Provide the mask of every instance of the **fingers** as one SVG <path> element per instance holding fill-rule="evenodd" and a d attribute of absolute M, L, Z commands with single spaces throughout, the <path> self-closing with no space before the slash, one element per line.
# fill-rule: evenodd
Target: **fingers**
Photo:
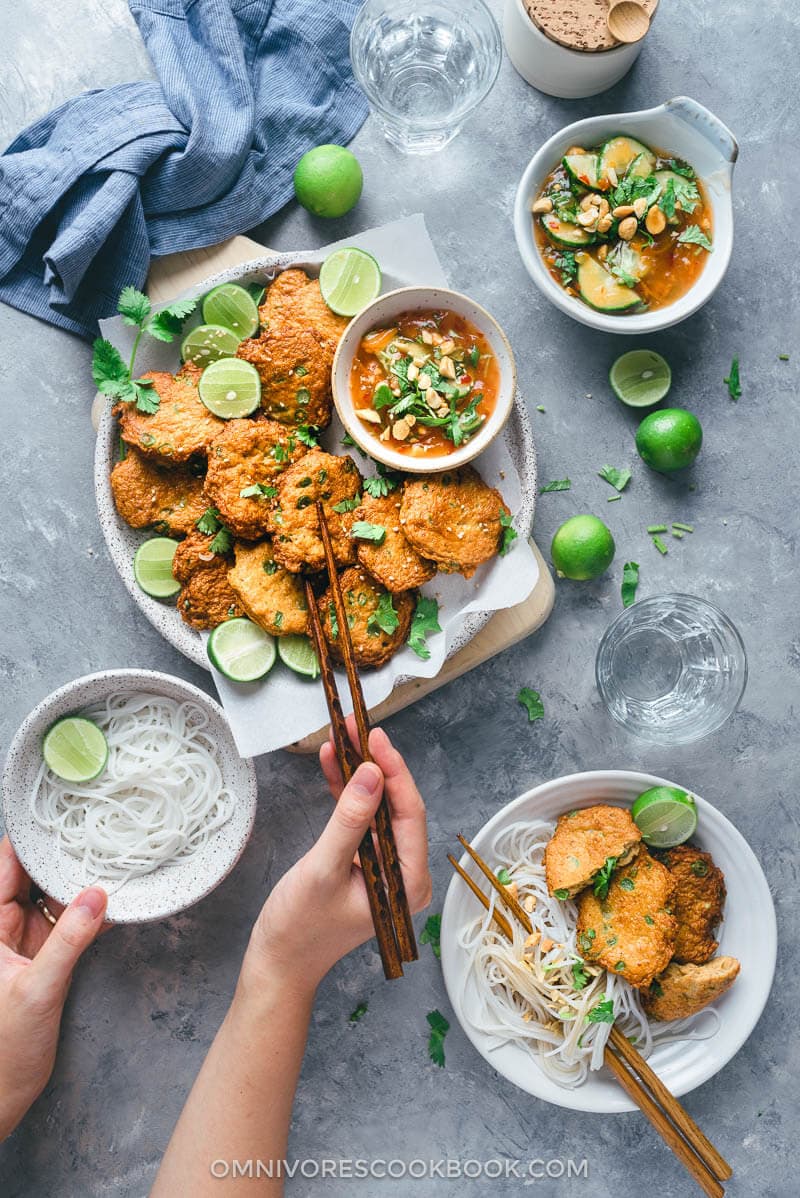
<path fill-rule="evenodd" d="M 7 836 L 0 840 L 0 905 L 26 896 L 30 884 L 30 880 L 17 858 Z"/>
<path fill-rule="evenodd" d="M 383 793 L 383 776 L 380 769 L 373 763 L 361 763 L 349 783 L 342 789 L 331 817 L 311 853 L 324 876 L 337 873 L 349 873 L 353 857 L 364 835 L 370 826 Z"/>
<path fill-rule="evenodd" d="M 72 972 L 80 956 L 93 941 L 101 929 L 107 903 L 107 895 L 100 887 L 90 887 L 77 896 L 65 910 L 31 964 L 28 976 L 33 994 L 43 1001 L 59 1001 L 66 992 Z"/>

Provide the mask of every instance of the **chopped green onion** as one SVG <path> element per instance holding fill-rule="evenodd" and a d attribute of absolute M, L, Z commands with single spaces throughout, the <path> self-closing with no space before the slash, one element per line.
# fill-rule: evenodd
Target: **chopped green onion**
<path fill-rule="evenodd" d="M 672 536 L 677 539 L 684 539 L 685 533 L 679 529 L 673 528 L 672 532 Z"/>
<path fill-rule="evenodd" d="M 790 359 L 790 355 L 788 354 L 780 354 L 779 356 L 779 360 L 784 361 L 789 361 Z"/>
<path fill-rule="evenodd" d="M 668 531 L 667 526 L 663 524 L 659 525 L 652 525 L 647 527 L 648 534 L 664 533 Z"/>
<path fill-rule="evenodd" d="M 669 552 L 666 546 L 659 536 L 655 535 L 657 536 L 653 536 L 653 544 L 662 555 L 665 555 Z"/>
<path fill-rule="evenodd" d="M 672 525 L 673 529 L 678 529 L 690 533 L 694 533 L 694 527 L 686 523 L 680 522 L 673 522 Z"/>

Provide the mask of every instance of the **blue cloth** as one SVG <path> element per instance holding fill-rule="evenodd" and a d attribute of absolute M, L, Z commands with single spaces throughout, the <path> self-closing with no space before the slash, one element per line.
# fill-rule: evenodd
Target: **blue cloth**
<path fill-rule="evenodd" d="M 214 244 L 252 228 L 278 210 L 293 195 L 292 174 L 299 157 L 315 144 L 350 141 L 366 117 L 367 103 L 350 74 L 349 30 L 361 0 L 128 0 L 160 81 L 133 83 L 87 92 L 64 104 L 22 132 L 0 158 L 0 300 L 88 338 L 97 335 L 97 319 L 112 314 L 123 285 L 144 286 L 151 257 Z"/>

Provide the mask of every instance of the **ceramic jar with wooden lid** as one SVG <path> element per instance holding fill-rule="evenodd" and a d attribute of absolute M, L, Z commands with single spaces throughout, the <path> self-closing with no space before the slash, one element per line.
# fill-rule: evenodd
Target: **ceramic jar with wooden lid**
<path fill-rule="evenodd" d="M 627 45 L 617 41 L 608 29 L 609 0 L 505 0 L 503 33 L 506 49 L 513 65 L 526 81 L 545 93 L 567 99 L 583 98 L 605 91 L 621 79 L 631 67 L 640 53 L 644 39 Z M 659 0 L 642 0 L 642 6 L 650 17 L 654 16 Z"/>

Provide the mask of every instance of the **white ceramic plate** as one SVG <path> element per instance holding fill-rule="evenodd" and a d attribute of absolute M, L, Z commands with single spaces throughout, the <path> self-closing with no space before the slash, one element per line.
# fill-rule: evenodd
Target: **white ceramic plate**
<path fill-rule="evenodd" d="M 154 533 L 150 530 L 134 530 L 120 518 L 115 508 L 109 480 L 111 468 L 116 460 L 118 444 L 118 423 L 106 404 L 99 424 L 95 454 L 95 490 L 99 519 L 111 558 L 133 601 L 151 623 L 174 647 L 195 664 L 210 669 L 205 647 L 205 637 L 184 622 L 175 607 L 147 596 L 138 586 L 133 575 L 133 557 L 138 546 Z M 514 516 L 514 524 L 521 537 L 528 537 L 532 525 L 537 491 L 535 450 L 530 420 L 522 397 L 517 392 L 508 422 L 502 434 L 520 478 L 523 503 Z M 190 296 L 203 295 L 213 287 L 225 282 L 253 283 L 269 281 L 286 268 L 300 267 L 313 276 L 318 276 L 322 256 L 284 254 L 267 256 L 229 269 L 205 280 L 185 293 Z M 448 658 L 453 656 L 485 626 L 494 612 L 471 612 L 464 617 L 461 627 L 449 642 Z M 154 355 L 153 361 L 140 361 L 138 369 L 176 369 L 179 362 L 179 346 L 159 345 L 145 347 L 145 351 Z M 384 282 L 387 289 L 402 286 L 405 280 L 385 275 Z M 334 452 L 341 452 L 336 444 L 328 444 L 324 433 L 321 444 Z M 474 464 L 480 470 L 480 459 Z"/>
<path fill-rule="evenodd" d="M 29 799 L 41 761 L 41 744 L 44 733 L 59 718 L 76 712 L 116 692 L 144 692 L 195 703 L 209 716 L 209 729 L 218 749 L 224 783 L 236 796 L 232 817 L 216 832 L 202 852 L 185 863 L 159 868 L 149 875 L 131 879 L 109 897 L 108 920 L 118 923 L 137 923 L 161 919 L 189 907 L 211 892 L 233 870 L 252 832 L 256 809 L 257 782 L 253 760 L 239 757 L 226 717 L 219 705 L 198 688 L 175 677 L 147 670 L 118 669 L 81 677 L 56 690 L 37 705 L 21 725 L 12 742 L 3 774 L 3 811 L 7 834 L 24 868 L 47 895 L 66 905 L 82 888 L 62 877 L 54 834 L 44 831 L 34 820 L 29 811 Z"/>
<path fill-rule="evenodd" d="M 749 1038 L 767 1002 L 775 970 L 777 941 L 775 913 L 769 887 L 757 859 L 738 830 L 713 806 L 696 796 L 699 820 L 695 843 L 710 853 L 726 877 L 727 895 L 718 953 L 738 957 L 743 968 L 733 986 L 715 1005 L 721 1021 L 719 1030 L 707 1040 L 687 1040 L 655 1047 L 648 1061 L 676 1097 L 690 1092 L 720 1071 Z M 475 984 L 467 978 L 467 957 L 457 944 L 458 933 L 481 909 L 461 879 L 454 874 L 445 899 L 441 933 L 442 965 L 449 998 L 464 1032 L 491 1067 L 525 1092 L 564 1108 L 605 1114 L 637 1109 L 605 1069 L 592 1074 L 582 1087 L 566 1089 L 546 1076 L 526 1051 L 512 1044 L 493 1048 L 490 1038 L 475 1030 L 467 1016 L 476 1009 Z M 563 812 L 604 802 L 629 807 L 640 793 L 655 785 L 677 785 L 658 777 L 630 771 L 594 771 L 563 777 L 537 787 L 502 808 L 472 839 L 473 846 L 492 866 L 489 845 L 499 830 L 522 818 L 554 820 Z M 460 864 L 481 879 L 466 854 Z"/>

